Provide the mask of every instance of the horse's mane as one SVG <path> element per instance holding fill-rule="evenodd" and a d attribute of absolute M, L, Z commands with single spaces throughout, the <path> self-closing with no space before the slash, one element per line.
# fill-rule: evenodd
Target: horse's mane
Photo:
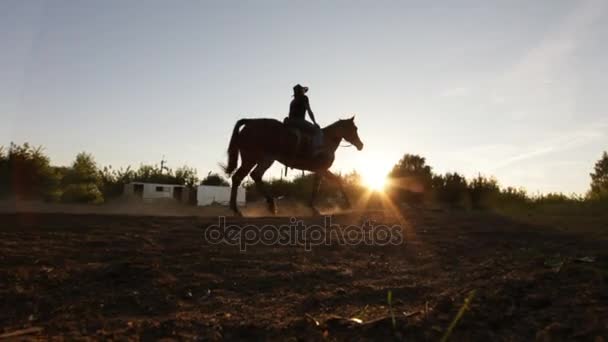
<path fill-rule="evenodd" d="M 333 123 L 323 128 L 323 129 L 327 129 L 334 128 L 338 126 L 344 124 L 342 123 L 346 121 L 349 119 L 339 119 Z"/>

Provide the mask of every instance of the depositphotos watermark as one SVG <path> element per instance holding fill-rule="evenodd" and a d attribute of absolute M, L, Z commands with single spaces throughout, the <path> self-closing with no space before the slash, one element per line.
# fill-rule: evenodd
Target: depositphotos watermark
<path fill-rule="evenodd" d="M 400 245 L 404 242 L 401 225 L 375 225 L 368 221 L 360 225 L 352 225 L 344 226 L 333 224 L 331 216 L 325 217 L 323 225 L 308 225 L 293 217 L 289 219 L 290 224 L 278 225 L 226 224 L 226 217 L 220 216 L 217 224 L 206 226 L 204 233 L 204 240 L 211 244 L 222 244 L 239 247 L 240 251 L 246 251 L 247 247 L 259 244 L 270 246 L 302 246 L 309 252 L 313 246 L 330 245 L 360 245 L 377 246 Z"/>

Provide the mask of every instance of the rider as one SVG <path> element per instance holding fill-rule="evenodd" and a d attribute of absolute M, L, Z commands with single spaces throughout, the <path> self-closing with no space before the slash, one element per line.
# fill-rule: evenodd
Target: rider
<path fill-rule="evenodd" d="M 299 128 L 303 131 L 313 136 L 313 155 L 322 144 L 322 131 L 316 121 L 313 113 L 310 107 L 309 100 L 306 94 L 309 88 L 298 84 L 293 87 L 294 97 L 290 104 L 290 109 L 288 119 L 289 123 Z M 306 120 L 306 111 L 309 114 L 312 124 Z"/>

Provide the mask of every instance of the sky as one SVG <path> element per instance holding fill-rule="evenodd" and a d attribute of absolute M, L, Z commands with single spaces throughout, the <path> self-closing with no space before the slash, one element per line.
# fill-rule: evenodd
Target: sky
<path fill-rule="evenodd" d="M 281 119 L 287 114 L 294 84 L 308 85 L 311 106 L 321 126 L 354 115 L 365 148 L 361 151 L 347 147 L 339 148 L 333 170 L 344 172 L 373 168 L 387 171 L 406 153 L 423 155 L 436 173 L 457 171 L 469 177 L 479 174 L 495 176 L 503 186 L 525 187 L 530 193 L 565 192 L 585 193 L 593 165 L 608 148 L 608 100 L 605 76 L 608 72 L 608 2 L 603 0 L 493 1 L 244 1 L 2 0 L 0 10 L 0 145 L 28 142 L 44 146 L 53 164 L 68 165 L 81 150 L 92 153 L 100 165 L 125 166 L 159 162 L 163 158 L 174 168 L 186 164 L 197 168 L 200 176 L 218 170 L 217 163 L 225 162 L 227 145 L 234 123 L 240 118 L 268 117 Z M 281 168 L 275 164 L 266 177 L 279 177 Z"/>

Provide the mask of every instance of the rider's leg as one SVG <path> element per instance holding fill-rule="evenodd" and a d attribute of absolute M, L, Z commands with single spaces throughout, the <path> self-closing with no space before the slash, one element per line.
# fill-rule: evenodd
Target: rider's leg
<path fill-rule="evenodd" d="M 322 147 L 323 143 L 323 132 L 321 128 L 315 127 L 315 133 L 314 137 L 315 143 L 314 145 L 318 148 Z"/>
<path fill-rule="evenodd" d="M 321 129 L 316 127 L 315 125 L 310 122 L 303 119 L 289 119 L 288 121 L 290 125 L 298 128 L 302 132 L 311 137 L 311 141 L 310 152 L 311 155 L 315 155 L 319 152 L 322 146 L 323 142 L 323 137 Z"/>
<path fill-rule="evenodd" d="M 300 123 L 300 127 L 307 133 L 310 134 L 312 146 L 311 147 L 312 153 L 315 154 L 319 151 L 323 143 L 323 139 L 322 130 L 313 124 L 305 120 Z"/>

